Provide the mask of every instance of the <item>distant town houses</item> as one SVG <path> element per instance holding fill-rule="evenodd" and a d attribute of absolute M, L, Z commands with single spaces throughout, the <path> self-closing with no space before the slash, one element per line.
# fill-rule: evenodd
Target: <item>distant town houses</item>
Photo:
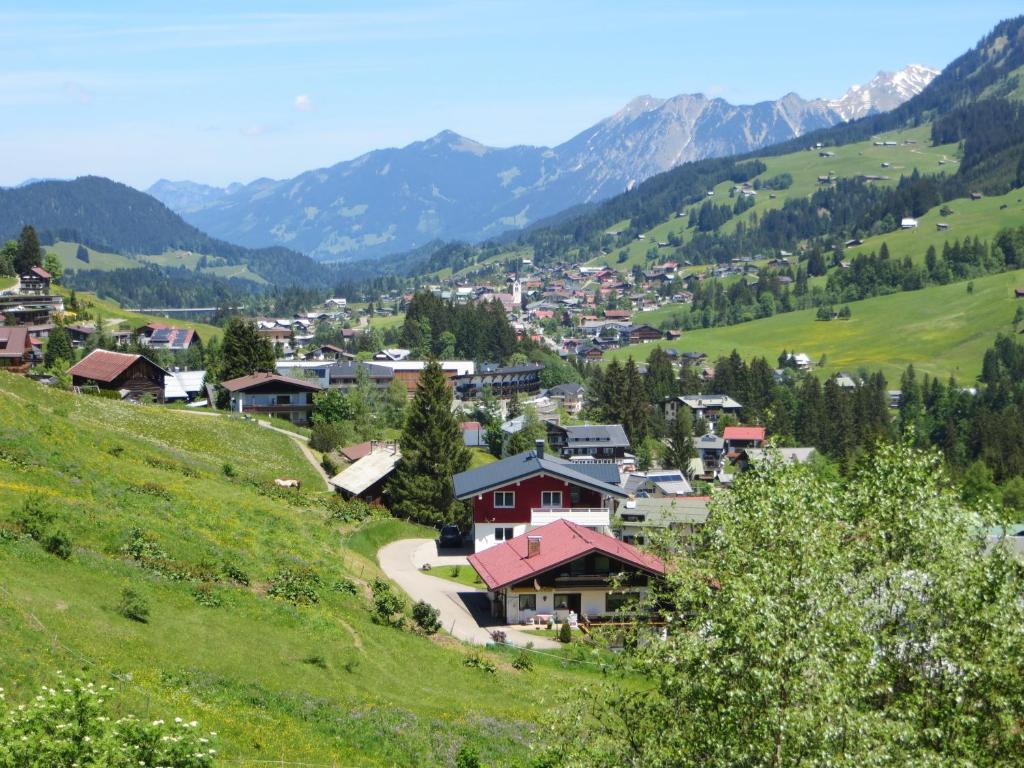
<path fill-rule="evenodd" d="M 527 363 L 522 365 L 508 366 L 499 366 L 491 364 L 484 364 L 474 371 L 453 378 L 456 396 L 464 400 L 476 399 L 488 388 L 494 396 L 505 399 L 515 395 L 533 395 L 541 390 L 541 380 L 540 375 L 545 367 L 539 363 Z"/>
<path fill-rule="evenodd" d="M 721 415 L 728 415 L 738 418 L 742 409 L 741 404 L 727 395 L 715 394 L 706 395 L 685 395 L 667 398 L 661 404 L 662 409 L 665 419 L 670 422 L 675 421 L 679 408 L 688 408 L 694 421 L 700 419 L 712 426 Z"/>

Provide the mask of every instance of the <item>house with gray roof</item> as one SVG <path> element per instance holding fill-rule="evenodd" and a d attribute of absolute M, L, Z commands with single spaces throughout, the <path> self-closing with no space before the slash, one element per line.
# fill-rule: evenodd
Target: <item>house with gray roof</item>
<path fill-rule="evenodd" d="M 613 465 L 581 464 L 546 454 L 543 441 L 538 441 L 534 449 L 455 475 L 453 479 L 454 494 L 459 500 L 472 501 L 474 549 L 479 552 L 558 519 L 564 519 L 602 533 L 608 532 L 616 501 L 627 499 L 627 494 L 618 482 L 617 468 Z"/>
<path fill-rule="evenodd" d="M 628 454 L 630 443 L 622 426 L 618 424 L 608 425 L 562 425 L 548 420 L 547 425 L 547 442 L 564 459 L 572 459 L 621 464 L 630 462 L 635 458 Z"/>
<path fill-rule="evenodd" d="M 625 543 L 640 545 L 650 543 L 652 535 L 659 531 L 679 531 L 685 539 L 700 532 L 707 521 L 710 496 L 688 496 L 672 498 L 641 498 L 631 499 L 619 505 L 617 512 L 612 524 L 614 535 Z"/>

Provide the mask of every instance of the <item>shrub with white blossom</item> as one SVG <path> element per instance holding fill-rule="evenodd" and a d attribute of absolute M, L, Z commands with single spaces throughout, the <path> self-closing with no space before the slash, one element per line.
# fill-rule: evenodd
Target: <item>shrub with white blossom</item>
<path fill-rule="evenodd" d="M 196 722 L 175 718 L 168 723 L 163 720 L 143 721 L 132 716 L 110 717 L 109 701 L 115 692 L 108 686 L 67 679 L 60 675 L 54 687 L 43 686 L 31 700 L 19 705 L 6 700 L 4 690 L 0 687 L 0 768 L 68 768 L 72 766 L 118 768 L 146 766 L 154 768 L 208 768 L 214 765 L 216 751 L 211 744 L 216 733 L 201 734 Z"/>

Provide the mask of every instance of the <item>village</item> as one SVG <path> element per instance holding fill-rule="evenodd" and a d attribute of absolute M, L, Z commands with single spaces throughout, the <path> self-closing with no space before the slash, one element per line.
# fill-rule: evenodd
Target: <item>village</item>
<path fill-rule="evenodd" d="M 595 423 L 585 373 L 608 349 L 680 336 L 638 321 L 647 309 L 688 299 L 675 262 L 653 265 L 635 284 L 611 268 L 565 267 L 495 278 L 498 284 L 431 286 L 426 291 L 450 306 L 498 304 L 518 340 L 527 339 L 567 365 L 573 375 L 553 383 L 542 362 L 513 358 L 493 361 L 442 359 L 435 361 L 451 396 L 451 412 L 475 466 L 448 477 L 452 498 L 465 506 L 466 516 L 439 526 L 439 537 L 404 552 L 392 566 L 394 578 L 411 594 L 431 598 L 457 637 L 489 643 L 497 626 L 546 627 L 568 624 L 573 631 L 632 616 L 627 607 L 641 603 L 650 580 L 664 575 L 663 561 L 648 551 L 649 544 L 668 541 L 681 548 L 703 529 L 713 493 L 727 493 L 735 477 L 767 458 L 771 436 L 763 424 L 744 422 L 744 404 L 714 390 L 714 367 L 702 352 L 668 353 L 673 376 L 712 388 L 664 396 L 651 404 L 653 414 L 671 429 L 678 420 L 690 434 L 687 446 L 639 455 L 622 423 Z M 377 410 L 387 397 L 411 404 L 430 361 L 401 347 L 366 347 L 373 320 L 370 308 L 354 309 L 341 297 L 290 318 L 259 317 L 243 324 L 273 356 L 273 368 L 251 365 L 243 375 L 218 380 L 203 369 L 203 341 L 194 329 L 155 321 L 134 327 L 83 322 L 67 307 L 45 269 L 34 267 L 0 298 L 6 323 L 0 329 L 0 366 L 76 392 L 149 404 L 254 420 L 289 434 L 302 445 L 333 494 L 388 509 L 396 505 L 390 481 L 403 458 L 399 424 L 345 445 L 317 446 L 315 425 L 324 423 L 325 392 L 343 397 L 369 392 Z M 477 602 L 449 600 L 456 588 L 428 573 L 441 568 L 472 568 L 477 575 Z M 815 447 L 772 444 L 772 455 L 785 462 L 807 463 L 815 457 Z M 377 297 L 375 317 L 408 309 L 415 296 Z M 795 352 L 786 362 L 788 368 L 805 373 L 812 367 L 809 356 Z M 708 275 L 751 270 L 745 265 L 710 269 Z M 519 643 L 545 643 L 544 638 L 511 634 Z M 70 347 L 56 355 L 62 331 Z M 669 446 L 687 439 L 676 434 L 662 441 Z M 773 260 L 772 268 L 787 268 L 785 258 Z M 329 327 L 334 341 L 320 342 Z M 109 348 L 95 346 L 101 335 Z"/>

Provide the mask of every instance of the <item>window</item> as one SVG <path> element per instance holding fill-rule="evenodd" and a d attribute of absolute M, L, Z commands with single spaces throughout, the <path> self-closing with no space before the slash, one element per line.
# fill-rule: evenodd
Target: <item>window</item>
<path fill-rule="evenodd" d="M 593 561 L 593 569 L 596 574 L 606 574 L 610 572 L 611 568 L 610 561 L 607 556 L 599 555 L 595 555 Z"/>
<path fill-rule="evenodd" d="M 519 608 L 520 612 L 527 611 L 536 611 L 536 594 L 531 594 L 527 595 L 525 594 L 519 596 Z"/>
<path fill-rule="evenodd" d="M 568 594 L 554 594 L 553 610 L 569 610 L 571 606 L 570 605 L 571 596 Z"/>
<path fill-rule="evenodd" d="M 495 528 L 495 539 L 498 541 L 511 540 L 514 536 L 514 529 L 511 527 Z"/>
<path fill-rule="evenodd" d="M 289 395 L 278 395 L 276 398 L 276 405 L 286 405 L 291 404 L 291 399 Z"/>
<path fill-rule="evenodd" d="M 605 610 L 609 613 L 617 611 L 625 607 L 627 608 L 636 601 L 638 597 L 638 593 L 632 592 L 610 592 L 606 594 L 606 601 Z"/>
<path fill-rule="evenodd" d="M 545 508 L 560 508 L 562 505 L 562 500 L 563 496 L 561 491 L 542 491 L 541 506 Z"/>
<path fill-rule="evenodd" d="M 514 508 L 515 504 L 515 492 L 499 491 L 494 493 L 494 508 Z"/>

